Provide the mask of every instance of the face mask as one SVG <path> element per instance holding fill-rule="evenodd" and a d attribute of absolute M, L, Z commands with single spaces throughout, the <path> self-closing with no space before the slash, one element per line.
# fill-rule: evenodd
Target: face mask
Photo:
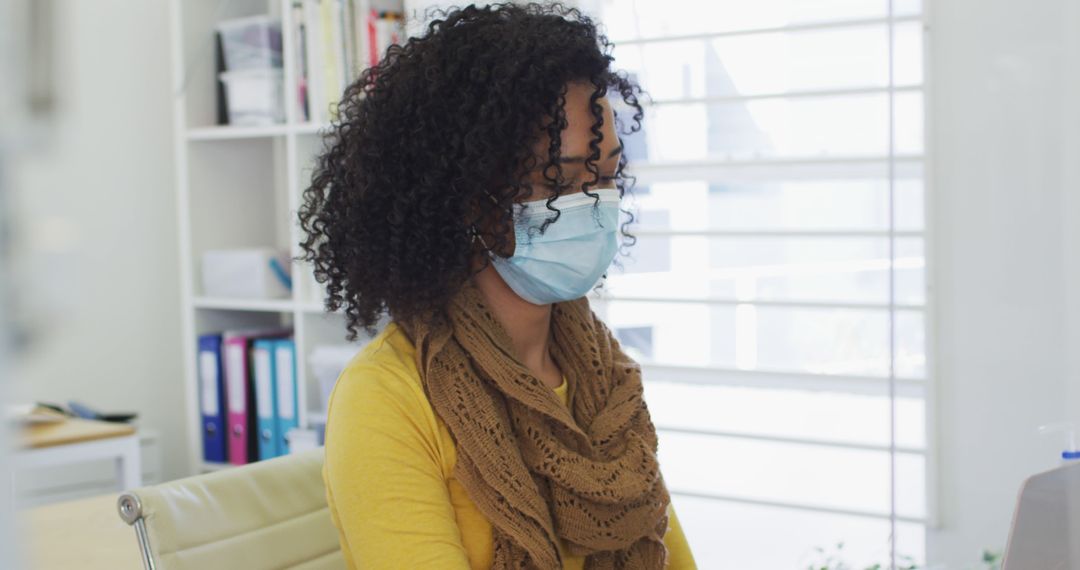
<path fill-rule="evenodd" d="M 524 209 L 514 215 L 516 245 L 514 255 L 504 259 L 493 252 L 488 252 L 496 270 L 512 290 L 529 302 L 540 305 L 580 298 L 591 290 L 610 265 L 618 248 L 617 231 L 620 198 L 618 189 L 594 189 L 600 200 L 594 209 L 595 197 L 581 192 L 559 196 L 551 204 L 561 212 L 557 220 L 548 225 L 542 235 L 538 229 L 546 219 L 556 217 L 556 212 L 547 209 L 546 199 L 523 203 Z"/>

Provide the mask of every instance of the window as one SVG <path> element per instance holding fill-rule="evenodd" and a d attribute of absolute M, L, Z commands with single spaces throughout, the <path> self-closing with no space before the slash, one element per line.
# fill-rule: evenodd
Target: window
<path fill-rule="evenodd" d="M 626 347 L 644 365 L 646 394 L 660 438 L 660 460 L 679 515 L 701 568 L 800 568 L 818 560 L 817 548 L 840 554 L 853 567 L 925 562 L 925 531 L 928 519 L 926 289 L 923 201 L 923 26 L 920 2 L 900 0 L 744 1 L 728 0 L 598 0 L 581 4 L 598 17 L 615 46 L 615 66 L 630 72 L 648 92 L 644 130 L 624 137 L 637 187 L 627 205 L 636 212 L 638 241 L 592 302 Z M 614 101 L 621 133 L 628 133 L 628 110 Z"/>

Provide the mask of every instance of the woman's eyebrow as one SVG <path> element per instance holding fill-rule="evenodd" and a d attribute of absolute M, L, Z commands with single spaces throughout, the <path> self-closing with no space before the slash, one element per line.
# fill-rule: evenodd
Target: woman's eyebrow
<path fill-rule="evenodd" d="M 560 157 L 559 162 L 562 163 L 582 163 L 586 160 L 584 156 L 574 156 L 572 157 Z M 607 158 L 611 158 L 620 152 L 624 148 L 621 144 L 616 147 L 609 153 Z"/>

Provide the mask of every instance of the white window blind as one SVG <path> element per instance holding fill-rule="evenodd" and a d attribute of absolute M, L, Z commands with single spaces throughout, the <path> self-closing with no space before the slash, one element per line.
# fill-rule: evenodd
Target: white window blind
<path fill-rule="evenodd" d="M 661 464 L 677 511 L 701 568 L 766 569 L 803 568 L 831 553 L 855 567 L 925 562 L 925 531 L 929 520 L 927 313 L 924 218 L 923 25 L 920 2 L 893 0 L 755 0 L 598 0 L 594 10 L 615 46 L 615 67 L 629 71 L 648 92 L 643 132 L 623 136 L 637 186 L 629 204 L 639 219 L 631 231 L 639 238 L 593 302 L 626 349 L 645 365 L 646 394 L 660 437 Z M 624 134 L 631 112 L 612 96 Z"/>

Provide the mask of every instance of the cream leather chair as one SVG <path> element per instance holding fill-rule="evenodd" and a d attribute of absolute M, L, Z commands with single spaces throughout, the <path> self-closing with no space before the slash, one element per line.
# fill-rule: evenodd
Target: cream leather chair
<path fill-rule="evenodd" d="M 119 497 L 118 504 L 121 518 L 134 527 L 146 570 L 286 569 L 301 570 L 343 570 L 345 566 L 336 531 L 328 510 L 321 473 L 324 449 L 320 448 L 128 491 Z"/>

